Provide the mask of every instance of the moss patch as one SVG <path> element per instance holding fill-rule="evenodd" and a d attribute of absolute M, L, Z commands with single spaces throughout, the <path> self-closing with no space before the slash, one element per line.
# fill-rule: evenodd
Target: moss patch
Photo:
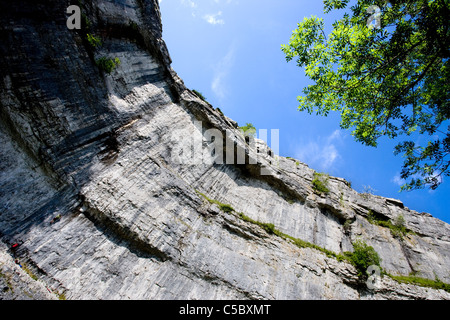
<path fill-rule="evenodd" d="M 436 278 L 436 280 L 433 280 L 419 277 L 415 276 L 395 276 L 388 274 L 389 277 L 400 283 L 404 283 L 416 285 L 424 287 L 427 287 L 435 289 L 441 289 L 450 292 L 450 284 L 445 283 Z"/>
<path fill-rule="evenodd" d="M 197 190 L 195 190 L 195 191 L 209 202 L 209 203 L 218 205 L 219 207 L 223 212 L 230 213 L 234 211 L 235 211 L 233 207 L 231 205 L 222 203 L 214 199 L 212 199 L 208 197 L 204 194 L 200 192 Z"/>

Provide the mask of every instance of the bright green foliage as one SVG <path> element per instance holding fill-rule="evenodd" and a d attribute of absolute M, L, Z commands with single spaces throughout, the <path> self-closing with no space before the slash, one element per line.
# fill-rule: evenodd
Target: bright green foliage
<path fill-rule="evenodd" d="M 440 280 L 437 278 L 434 280 L 419 277 L 415 276 L 399 276 L 389 275 L 391 278 L 401 283 L 407 283 L 417 285 L 424 287 L 429 287 L 435 289 L 441 289 L 450 292 L 450 284 L 445 283 Z"/>
<path fill-rule="evenodd" d="M 316 16 L 306 17 L 294 31 L 288 44 L 281 46 L 288 62 L 295 58 L 299 67 L 304 67 L 306 75 L 315 83 L 303 89 L 303 96 L 298 97 L 299 110 L 326 116 L 331 111 L 338 111 L 341 115 L 341 128 L 351 129 L 356 141 L 375 148 L 380 137 L 396 138 L 399 142 L 395 149 L 395 154 L 403 154 L 405 158 L 401 174 L 401 179 L 412 179 L 403 186 L 402 191 L 428 186 L 435 190 L 442 181 L 441 175 L 450 175 L 450 105 L 449 101 L 450 93 L 450 0 L 413 0 L 407 1 L 357 0 L 341 19 L 334 22 L 332 32 L 326 36 L 324 20 Z M 349 0 L 324 0 L 324 13 L 347 7 Z M 374 17 L 381 23 L 379 28 L 369 23 Z"/>
<path fill-rule="evenodd" d="M 374 248 L 368 245 L 362 240 L 356 240 L 353 244 L 354 251 L 352 253 L 348 253 L 349 258 L 351 262 L 355 267 L 358 271 L 358 276 L 363 279 L 367 276 L 366 272 L 370 265 L 375 265 L 380 267 L 380 258 L 378 254 L 374 249 Z"/>
<path fill-rule="evenodd" d="M 256 129 L 253 124 L 249 123 L 246 123 L 246 125 L 238 128 L 241 130 L 242 130 L 245 136 L 249 136 L 254 137 L 256 134 Z"/>
<path fill-rule="evenodd" d="M 86 38 L 88 42 L 91 46 L 91 47 L 95 48 L 101 46 L 102 44 L 101 40 L 93 35 L 89 33 L 87 33 L 86 36 Z"/>
<path fill-rule="evenodd" d="M 258 221 L 255 220 L 249 217 L 242 213 L 239 213 L 239 217 L 243 220 L 259 226 L 264 229 L 267 233 L 272 234 L 278 234 L 279 230 L 275 229 L 275 225 L 271 223 L 266 223 Z"/>
<path fill-rule="evenodd" d="M 102 57 L 96 60 L 96 62 L 97 66 L 102 70 L 108 73 L 111 73 L 120 63 L 120 59 L 116 57 L 116 58 L 113 59 L 105 57 Z"/>
<path fill-rule="evenodd" d="M 209 198 L 204 194 L 196 190 L 195 190 L 198 194 L 205 198 L 208 202 L 212 204 L 216 204 L 223 212 L 228 213 L 235 211 L 233 207 L 231 205 L 222 203 L 217 200 Z"/>
<path fill-rule="evenodd" d="M 412 233 L 411 231 L 407 229 L 405 225 L 405 221 L 404 217 L 402 215 L 398 215 L 392 224 L 391 220 L 386 220 L 378 219 L 374 213 L 370 210 L 369 211 L 367 215 L 367 220 L 372 224 L 384 227 L 390 229 L 392 235 L 397 238 L 401 239 L 408 233 Z"/>
<path fill-rule="evenodd" d="M 267 233 L 272 234 L 274 233 L 275 229 L 275 225 L 271 223 L 265 223 L 264 225 L 263 223 L 263 228 Z"/>
<path fill-rule="evenodd" d="M 328 175 L 326 174 L 314 172 L 314 178 L 312 182 L 312 186 L 314 190 L 320 193 L 328 193 L 329 191 L 328 186 L 327 188 L 328 180 Z"/>
<path fill-rule="evenodd" d="M 232 205 L 226 204 L 218 203 L 219 208 L 224 212 L 229 213 L 233 212 L 235 210 L 230 206 Z"/>

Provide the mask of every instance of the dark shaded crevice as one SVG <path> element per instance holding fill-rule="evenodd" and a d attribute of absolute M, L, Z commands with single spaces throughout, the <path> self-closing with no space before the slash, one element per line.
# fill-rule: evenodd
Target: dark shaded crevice
<path fill-rule="evenodd" d="M 248 241 L 256 240 L 260 239 L 262 234 L 256 232 L 251 228 L 248 229 L 248 232 L 245 232 L 242 227 L 237 225 L 230 220 L 225 218 L 224 216 L 224 220 L 221 226 L 231 234 L 235 235 Z"/>
<path fill-rule="evenodd" d="M 240 229 L 239 228 L 234 226 L 234 225 L 224 223 L 223 225 L 222 223 L 222 227 L 226 230 L 231 234 L 235 235 L 242 238 L 246 240 L 253 240 L 253 238 L 248 234 L 244 232 Z"/>
<path fill-rule="evenodd" d="M 410 260 L 410 253 L 409 253 L 407 245 L 403 242 L 405 241 L 400 240 L 400 246 L 403 254 L 407 262 L 409 267 L 410 267 L 411 271 L 413 274 L 417 273 L 418 270 L 415 269 Z"/>
<path fill-rule="evenodd" d="M 93 223 L 95 227 L 111 241 L 120 246 L 125 246 L 131 252 L 142 258 L 152 258 L 164 262 L 173 259 L 169 255 L 154 246 L 143 239 L 135 232 L 130 229 L 130 227 L 117 223 L 111 218 L 96 209 L 88 207 L 84 201 L 83 206 L 87 208 L 83 212 L 86 217 Z"/>

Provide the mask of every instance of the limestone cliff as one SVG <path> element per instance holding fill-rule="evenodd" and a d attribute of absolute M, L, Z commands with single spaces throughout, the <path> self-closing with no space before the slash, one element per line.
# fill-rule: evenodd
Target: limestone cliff
<path fill-rule="evenodd" d="M 2 242 L 0 248 L 2 298 L 138 299 L 450 299 L 450 293 L 444 290 L 399 282 L 393 276 L 414 274 L 419 277 L 450 283 L 450 226 L 428 214 L 407 209 L 400 201 L 356 192 L 344 179 L 321 176 L 329 192 L 319 192 L 313 188 L 315 171 L 297 160 L 274 156 L 263 142 L 249 143 L 236 128 L 236 124 L 184 86 L 183 82 L 170 67 L 171 61 L 162 37 L 158 0 L 108 0 L 76 1 L 82 12 L 82 30 L 69 30 L 66 25 L 68 1 L 22 0 L 0 4 L 0 142 L 0 230 Z M 361 238 L 381 255 L 381 268 L 390 275 L 381 276 L 376 288 L 368 288 L 358 275 L 358 270 L 342 253 L 353 251 L 352 243 Z M 213 163 L 217 153 L 205 152 L 212 144 L 211 130 L 223 134 L 223 159 L 244 152 L 245 163 L 233 162 Z M 203 161 L 175 161 L 192 151 L 188 141 L 197 137 Z M 102 60 L 117 63 L 109 70 L 101 65 Z M 401 218 L 402 232 L 390 227 Z"/>

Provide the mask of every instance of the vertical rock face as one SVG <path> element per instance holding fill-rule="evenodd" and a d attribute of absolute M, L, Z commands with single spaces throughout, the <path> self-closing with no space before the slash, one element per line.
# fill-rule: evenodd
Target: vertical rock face
<path fill-rule="evenodd" d="M 392 275 L 415 275 L 450 283 L 450 226 L 430 215 L 409 210 L 398 200 L 356 193 L 344 179 L 330 177 L 326 178 L 327 194 L 313 190 L 314 170 L 296 160 L 274 156 L 262 141 L 247 142 L 233 122 L 187 89 L 170 66 L 171 61 L 163 40 L 158 0 L 102 0 L 80 1 L 83 30 L 69 30 L 66 25 L 68 1 L 29 1 L 0 3 L 0 108 L 0 189 L 1 277 L 5 290 L 0 294 L 7 298 L 23 298 L 12 293 L 18 280 L 13 280 L 14 270 L 21 267 L 11 262 L 16 258 L 35 280 L 29 297 L 50 298 L 58 294 L 70 299 L 370 299 L 412 298 L 450 299 L 447 291 L 396 282 L 389 276 L 382 277 L 375 289 L 369 289 L 358 277 L 358 271 L 345 259 L 336 259 L 337 254 L 353 250 L 352 242 L 361 238 L 379 253 L 383 270 Z M 121 61 L 109 74 L 97 66 L 101 58 Z M 400 234 L 392 231 L 389 223 L 401 219 L 406 231 Z M 95 47 L 87 39 L 87 33 L 102 41 Z M 223 152 L 224 164 L 216 160 Z M 241 151 L 245 161 L 236 161 Z M 298 238 L 309 245 L 298 246 Z"/>

